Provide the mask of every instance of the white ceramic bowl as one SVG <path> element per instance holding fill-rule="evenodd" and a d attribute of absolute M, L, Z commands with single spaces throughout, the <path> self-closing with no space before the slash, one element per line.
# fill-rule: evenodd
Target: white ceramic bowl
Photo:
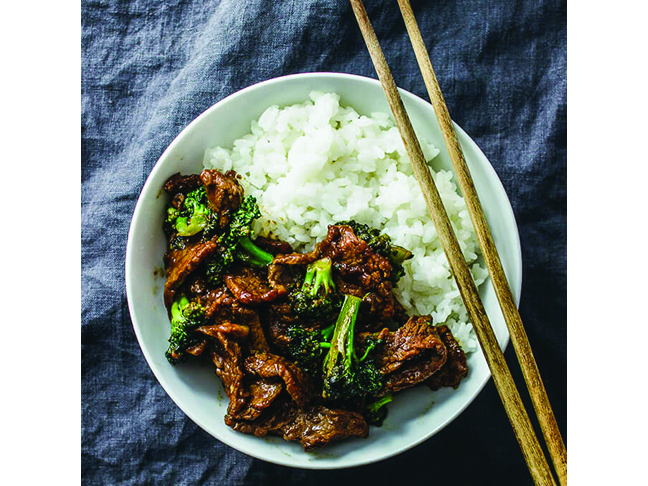
<path fill-rule="evenodd" d="M 431 437 L 459 415 L 480 392 L 491 375 L 480 350 L 469 357 L 470 373 L 457 390 L 445 389 L 433 393 L 425 387 L 403 391 L 389 407 L 389 416 L 382 428 L 371 427 L 369 438 L 342 441 L 318 452 L 305 453 L 299 443 L 289 443 L 278 437 L 260 438 L 235 432 L 223 423 L 228 401 L 219 380 L 212 369 L 189 363 L 173 367 L 163 356 L 168 344 L 169 324 L 162 296 L 164 277 L 162 258 L 166 244 L 161 224 L 167 199 L 161 187 L 167 178 L 176 172 L 191 173 L 200 172 L 205 149 L 218 145 L 227 146 L 250 130 L 250 123 L 272 105 L 285 105 L 306 101 L 311 90 L 332 91 L 340 94 L 342 104 L 351 105 L 363 115 L 377 111 L 390 112 L 379 81 L 354 75 L 330 73 L 308 73 L 275 78 L 246 88 L 222 100 L 203 113 L 184 129 L 164 152 L 148 177 L 137 203 L 129 231 L 126 259 L 126 282 L 129 307 L 135 332 L 145 357 L 157 379 L 176 404 L 197 424 L 220 441 L 240 451 L 260 459 L 288 466 L 317 469 L 343 468 L 379 461 L 404 451 Z M 500 181 L 484 154 L 458 125 L 457 131 L 514 294 L 519 301 L 522 269 L 519 237 L 511 206 Z M 418 133 L 442 150 L 436 160 L 436 168 L 452 168 L 431 104 L 410 93 L 401 91 L 405 106 Z M 509 336 L 491 284 L 487 282 L 481 287 L 480 292 L 500 344 L 505 348 Z"/>

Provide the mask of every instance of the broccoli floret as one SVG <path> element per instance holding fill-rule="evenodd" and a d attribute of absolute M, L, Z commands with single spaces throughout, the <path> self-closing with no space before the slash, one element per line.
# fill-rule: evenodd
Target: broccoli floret
<path fill-rule="evenodd" d="M 343 402 L 375 394 L 382 388 L 382 375 L 376 367 L 374 363 L 370 352 L 366 352 L 362 358 L 357 357 L 354 344 L 354 332 L 356 320 L 362 299 L 354 296 L 345 295 L 345 299 L 336 322 L 329 351 L 324 361 L 324 380 L 323 395 L 326 399 Z"/>
<path fill-rule="evenodd" d="M 206 193 L 205 187 L 203 186 L 186 194 L 182 203 L 179 208 L 171 206 L 167 207 L 167 214 L 163 226 L 165 234 L 170 238 L 173 233 L 180 237 L 185 237 L 192 236 L 199 233 L 205 229 L 211 221 L 216 220 L 214 212 L 210 208 Z"/>
<path fill-rule="evenodd" d="M 256 199 L 252 196 L 247 196 L 242 202 L 239 208 L 233 216 L 231 220 L 230 227 L 233 238 L 240 238 L 244 236 L 248 236 L 251 234 L 251 230 L 250 226 L 253 221 L 261 216 L 260 211 L 256 203 Z"/>
<path fill-rule="evenodd" d="M 319 320 L 323 322 L 327 322 L 333 320 L 339 311 L 341 304 L 340 296 L 335 287 L 332 276 L 332 263 L 330 258 L 326 257 L 308 265 L 305 278 L 301 289 L 293 291 L 290 295 L 290 301 L 293 312 L 302 318 Z"/>
<path fill-rule="evenodd" d="M 288 327 L 286 333 L 290 339 L 290 343 L 287 349 L 286 354 L 288 358 L 304 370 L 314 375 L 321 367 L 324 348 L 330 347 L 330 337 L 332 333 L 333 326 L 323 330 L 308 329 L 296 324 Z"/>
<path fill-rule="evenodd" d="M 182 236 L 192 236 L 202 231 L 206 226 L 213 213 L 209 206 L 209 202 L 206 195 L 206 190 L 204 186 L 201 187 L 191 192 L 186 195 L 179 215 L 176 220 L 175 227 L 178 234 Z"/>
<path fill-rule="evenodd" d="M 209 282 L 215 286 L 222 283 L 224 275 L 234 260 L 234 255 L 226 248 L 218 248 L 216 253 L 205 261 L 204 268 L 204 273 L 207 280 Z"/>
<path fill-rule="evenodd" d="M 376 399 L 366 404 L 363 416 L 368 423 L 380 427 L 383 423 L 388 413 L 387 404 L 393 401 L 393 395 L 390 392 L 382 397 Z"/>
<path fill-rule="evenodd" d="M 218 249 L 214 255 L 208 259 L 205 265 L 205 274 L 208 280 L 214 285 L 220 284 L 225 273 L 235 259 L 252 266 L 259 268 L 267 267 L 273 261 L 273 256 L 255 245 L 250 238 L 253 232 L 250 226 L 254 219 L 260 217 L 260 213 L 254 197 L 248 196 L 244 200 L 239 208 L 233 215 L 229 225 L 218 240 Z"/>
<path fill-rule="evenodd" d="M 169 346 L 165 354 L 168 361 L 174 365 L 187 358 L 186 349 L 198 343 L 196 337 L 192 336 L 191 331 L 203 324 L 205 316 L 204 308 L 197 303 L 189 301 L 187 297 L 183 295 L 173 302 L 171 309 L 171 332 L 169 340 Z"/>
<path fill-rule="evenodd" d="M 180 235 L 176 230 L 176 222 L 180 214 L 179 210 L 172 206 L 167 209 L 167 217 L 163 224 L 163 230 L 169 241 L 169 247 L 174 250 L 181 250 L 185 249 L 188 238 Z"/>
<path fill-rule="evenodd" d="M 351 227 L 357 237 L 365 241 L 375 252 L 388 259 L 392 267 L 392 271 L 390 279 L 395 285 L 404 274 L 403 263 L 414 256 L 409 250 L 391 243 L 391 238 L 386 234 L 382 233 L 378 230 L 371 228 L 367 225 L 351 221 L 340 222 L 339 225 L 346 225 Z"/>
<path fill-rule="evenodd" d="M 163 230 L 168 239 L 176 232 L 175 228 L 175 224 L 177 219 L 180 215 L 180 211 L 172 206 L 167 207 L 167 212 L 165 220 L 163 223 Z"/>

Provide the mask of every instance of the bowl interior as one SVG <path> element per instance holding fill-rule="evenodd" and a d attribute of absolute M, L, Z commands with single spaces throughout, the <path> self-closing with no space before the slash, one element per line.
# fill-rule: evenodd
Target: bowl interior
<path fill-rule="evenodd" d="M 157 379 L 177 405 L 202 428 L 221 441 L 251 456 L 283 465 L 307 468 L 341 468 L 374 462 L 399 453 L 427 439 L 455 418 L 476 396 L 491 375 L 480 350 L 469 356 L 470 373 L 457 390 L 444 389 L 434 393 L 424 387 L 403 391 L 390 406 L 389 415 L 382 428 L 371 427 L 369 439 L 346 440 L 318 452 L 305 453 L 299 444 L 287 442 L 280 438 L 258 438 L 235 432 L 223 423 L 228 400 L 212 368 L 191 363 L 175 367 L 168 364 L 164 356 L 167 345 L 169 323 L 163 301 L 164 269 L 162 259 L 166 243 L 161 224 L 167 198 L 161 187 L 168 177 L 177 172 L 189 173 L 201 171 L 205 149 L 218 145 L 231 146 L 233 141 L 249 132 L 251 121 L 258 118 L 270 105 L 286 105 L 305 101 L 312 90 L 337 92 L 341 97 L 341 104 L 353 106 L 362 115 L 377 111 L 390 112 L 380 85 L 376 80 L 351 75 L 328 73 L 311 73 L 278 78 L 249 87 L 219 102 L 201 115 L 182 131 L 161 157 L 150 174 L 138 201 L 130 228 L 126 260 L 126 279 L 129 307 L 135 331 L 143 352 Z M 521 289 L 521 255 L 519 237 L 511 206 L 496 173 L 477 145 L 457 126 L 458 134 L 513 292 L 518 302 Z M 441 151 L 435 160 L 435 168 L 453 169 L 431 105 L 408 92 L 401 91 L 404 103 L 418 135 L 434 143 Z M 501 347 L 508 343 L 508 333 L 491 284 L 488 280 L 479 290 Z"/>

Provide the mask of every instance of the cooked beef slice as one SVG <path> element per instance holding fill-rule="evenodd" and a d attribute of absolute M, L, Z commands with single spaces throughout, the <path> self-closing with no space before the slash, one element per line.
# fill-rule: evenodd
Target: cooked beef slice
<path fill-rule="evenodd" d="M 395 332 L 381 333 L 381 337 L 384 341 L 384 345 L 376 352 L 375 362 L 380 371 L 385 375 L 392 373 L 402 367 L 406 362 L 420 356 L 425 351 L 433 350 L 437 354 L 445 356 L 445 347 L 435 329 L 431 324 L 431 318 L 427 316 L 412 316 L 405 325 L 399 328 Z"/>
<path fill-rule="evenodd" d="M 269 353 L 262 352 L 260 353 L 254 353 L 246 358 L 244 365 L 247 373 L 265 378 L 280 378 L 284 383 L 286 391 L 299 407 L 304 407 L 310 400 L 313 392 L 311 383 L 308 377 L 300 368 L 290 361 L 283 357 Z"/>
<path fill-rule="evenodd" d="M 197 329 L 198 332 L 210 337 L 212 345 L 212 359 L 216 367 L 216 374 L 221 378 L 230 401 L 228 408 L 228 412 L 231 416 L 248 420 L 254 420 L 278 396 L 284 386 L 281 379 L 273 377 L 269 372 L 267 376 L 254 376 L 246 372 L 245 359 L 249 352 L 250 347 L 255 347 L 251 342 L 254 333 L 250 331 L 252 327 L 226 322 L 209 326 L 202 326 Z"/>
<path fill-rule="evenodd" d="M 225 423 L 237 431 L 262 437 L 269 434 L 282 436 L 285 440 L 301 442 L 306 451 L 321 447 L 339 440 L 349 437 L 358 437 L 363 438 L 368 436 L 369 428 L 361 414 L 341 409 L 331 409 L 319 404 L 312 404 L 302 409 L 298 408 L 293 402 L 286 401 L 280 402 L 276 401 L 270 408 L 255 421 L 246 421 L 234 418 L 228 414 L 225 418 Z"/>
<path fill-rule="evenodd" d="M 199 341 L 199 343 L 186 349 L 186 352 L 191 355 L 196 356 L 200 356 L 205 350 L 207 346 L 207 340 L 203 339 L 203 340 Z"/>
<path fill-rule="evenodd" d="M 277 261 L 284 262 L 284 255 L 277 255 L 268 268 L 268 281 L 271 287 L 279 292 L 280 297 L 288 294 L 290 290 L 301 285 L 303 282 L 303 274 L 300 278 L 299 272 L 294 270 L 289 266 Z"/>
<path fill-rule="evenodd" d="M 382 394 L 389 392 L 394 392 L 417 385 L 431 376 L 441 368 L 447 359 L 447 350 L 435 328 L 431 324 L 431 318 L 427 316 L 413 316 L 405 324 L 394 332 L 390 332 L 386 329 L 376 334 L 364 333 L 358 336 L 358 344 L 361 350 L 366 340 L 369 336 L 383 340 L 384 344 L 377 349 L 374 359 L 376 366 L 384 376 Z"/>
<path fill-rule="evenodd" d="M 284 254 L 288 254 L 293 253 L 293 249 L 289 243 L 276 239 L 262 236 L 258 236 L 254 241 L 257 246 L 264 250 L 273 255 Z"/>
<path fill-rule="evenodd" d="M 234 265 L 224 277 L 225 283 L 234 296 L 245 305 L 259 305 L 274 301 L 281 293 L 278 289 L 270 287 L 267 277 L 267 271 L 246 267 L 242 265 Z"/>
<path fill-rule="evenodd" d="M 287 440 L 300 441 L 306 450 L 322 447 L 333 442 L 349 437 L 359 437 L 364 438 L 368 436 L 369 430 L 367 423 L 361 414 L 341 409 L 331 409 L 321 405 L 314 405 L 302 410 L 298 410 L 292 421 L 285 424 L 282 429 L 283 437 Z"/>
<path fill-rule="evenodd" d="M 215 366 L 215 372 L 221 379 L 229 399 L 228 414 L 235 416 L 239 412 L 246 406 L 247 402 L 248 393 L 243 386 L 244 371 L 243 368 L 243 352 L 240 344 L 223 333 L 216 333 L 216 339 L 212 341 L 211 353 L 212 360 Z"/>
<path fill-rule="evenodd" d="M 460 382 L 468 373 L 468 367 L 465 354 L 447 326 L 443 325 L 436 328 L 439 335 L 448 350 L 448 356 L 444 365 L 425 382 L 432 390 L 436 390 L 442 387 L 448 387 L 457 388 Z"/>
<path fill-rule="evenodd" d="M 224 334 L 237 341 L 240 342 L 244 341 L 248 336 L 250 332 L 250 328 L 245 325 L 241 325 L 229 322 L 222 322 L 219 324 L 207 325 L 201 326 L 196 329 L 196 332 L 201 333 L 207 336 L 215 338 L 219 338 L 219 334 Z"/>
<path fill-rule="evenodd" d="M 163 259 L 166 271 L 166 280 L 164 288 L 164 303 L 169 309 L 175 298 L 176 291 L 185 280 L 202 262 L 216 251 L 217 245 L 215 241 L 210 241 L 203 243 L 198 240 L 194 240 L 187 243 L 184 249 L 179 250 L 169 249 L 165 254 Z"/>
<path fill-rule="evenodd" d="M 245 381 L 255 380 L 245 384 L 249 394 L 247 407 L 237 414 L 238 419 L 251 421 L 256 419 L 265 409 L 269 407 L 272 403 L 280 394 L 283 389 L 283 384 L 280 380 L 276 379 L 256 377 L 251 377 L 247 376 Z"/>
<path fill-rule="evenodd" d="M 245 368 L 245 359 L 250 353 L 270 351 L 257 311 L 241 304 L 224 285 L 199 296 L 200 301 L 206 310 L 206 318 L 211 323 L 198 328 L 196 332 L 201 333 L 208 338 L 212 349 L 212 359 L 216 368 L 216 374 L 221 378 L 230 401 L 228 413 L 233 416 L 256 417 L 265 406 L 264 400 L 274 397 L 282 390 L 265 382 L 262 387 L 259 379 L 249 380 Z"/>
<path fill-rule="evenodd" d="M 219 227 L 222 229 L 227 226 L 230 217 L 240 206 L 243 195 L 243 190 L 236 178 L 236 172 L 230 171 L 224 174 L 216 170 L 206 170 L 201 171 L 200 178 L 205 186 L 207 197 L 210 203 L 211 209 L 217 213 L 219 218 Z"/>
<path fill-rule="evenodd" d="M 254 309 L 243 305 L 229 290 L 227 286 L 222 286 L 211 290 L 199 296 L 200 302 L 204 307 L 207 319 L 216 325 L 223 324 L 235 324 L 241 326 L 245 326 L 249 334 L 245 342 L 247 351 L 269 351 L 270 349 L 263 329 L 259 317 L 258 312 Z"/>
<path fill-rule="evenodd" d="M 409 388 L 421 383 L 440 369 L 446 359 L 446 353 L 444 348 L 443 353 L 439 354 L 432 351 L 423 353 L 418 357 L 409 361 L 398 370 L 386 376 L 383 383 L 384 388 L 382 393 L 396 392 L 406 388 Z"/>
<path fill-rule="evenodd" d="M 165 183 L 163 187 L 165 191 L 171 196 L 174 197 L 178 194 L 182 194 L 184 195 L 200 187 L 202 183 L 200 176 L 197 174 L 192 174 L 184 176 L 179 173 L 176 173 L 169 178 Z"/>
<path fill-rule="evenodd" d="M 262 314 L 268 333 L 268 337 L 270 342 L 273 347 L 280 351 L 285 352 L 290 345 L 291 339 L 288 334 L 288 328 L 299 320 L 297 316 L 293 313 L 289 304 L 285 302 L 277 302 L 267 307 Z"/>

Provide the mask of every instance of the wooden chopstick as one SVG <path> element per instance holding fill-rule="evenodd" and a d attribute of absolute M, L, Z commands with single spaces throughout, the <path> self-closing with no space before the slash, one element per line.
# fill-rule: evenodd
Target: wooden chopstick
<path fill-rule="evenodd" d="M 487 316 L 477 289 L 460 248 L 448 217 L 401 99 L 377 38 L 361 0 L 350 0 L 356 18 L 410 159 L 416 176 L 421 186 L 427 207 L 448 260 L 453 274 L 490 370 L 495 384 L 534 481 L 538 485 L 556 485 L 550 469 L 539 443 Z"/>
<path fill-rule="evenodd" d="M 566 486 L 567 480 L 567 466 L 566 449 L 551 406 L 517 307 L 507 279 L 487 221 L 459 142 L 426 48 L 409 0 L 397 0 L 430 98 L 435 111 L 445 142 L 472 220 L 483 256 L 491 277 L 511 338 L 548 450 L 561 485 Z"/>

